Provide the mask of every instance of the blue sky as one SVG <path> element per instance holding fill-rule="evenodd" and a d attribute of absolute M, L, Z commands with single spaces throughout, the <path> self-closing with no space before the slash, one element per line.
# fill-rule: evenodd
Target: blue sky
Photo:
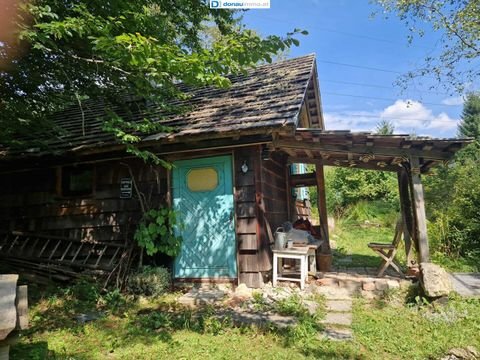
<path fill-rule="evenodd" d="M 324 115 L 327 129 L 350 129 L 354 131 L 372 131 L 381 118 L 390 119 L 395 125 L 396 133 L 401 133 L 442 137 L 454 137 L 462 108 L 462 96 L 446 94 L 444 89 L 429 89 L 432 80 L 428 78 L 417 81 L 404 90 L 394 84 L 399 75 L 418 67 L 427 54 L 435 53 L 439 35 L 430 30 L 424 38 L 415 39 L 412 45 L 407 42 L 408 31 L 402 22 L 393 16 L 386 20 L 381 14 L 372 18 L 371 13 L 380 9 L 365 0 L 271 0 L 271 8 L 267 10 L 251 10 L 245 13 L 244 21 L 247 27 L 254 29 L 263 35 L 273 34 L 284 35 L 295 28 L 308 30 L 309 36 L 300 36 L 301 46 L 290 49 L 289 58 L 316 52 L 318 70 Z"/>

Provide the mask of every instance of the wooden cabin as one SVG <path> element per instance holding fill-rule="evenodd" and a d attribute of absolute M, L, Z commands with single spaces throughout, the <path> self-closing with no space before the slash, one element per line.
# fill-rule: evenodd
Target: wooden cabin
<path fill-rule="evenodd" d="M 325 131 L 314 54 L 272 64 L 260 66 L 246 74 L 231 77 L 232 85 L 227 89 L 205 88 L 187 90 L 191 111 L 161 121 L 175 129 L 170 133 L 161 133 L 145 136 L 140 146 L 153 152 L 174 165 L 172 170 L 147 164 L 125 152 L 125 148 L 100 129 L 104 110 L 100 103 L 85 103 L 82 114 L 77 106 L 55 116 L 55 123 L 64 130 L 62 136 L 50 142 L 48 151 L 31 149 L 22 153 L 4 152 L 0 161 L 0 229 L 6 232 L 0 255 L 19 262 L 41 257 L 48 263 L 86 266 L 92 268 L 111 268 L 116 260 L 112 256 L 123 251 L 132 243 L 132 234 L 141 214 L 135 186 L 155 208 L 167 203 L 177 211 L 184 226 L 180 231 L 183 238 L 182 251 L 175 261 L 174 276 L 179 281 L 204 280 L 229 281 L 260 287 L 272 269 L 271 233 L 284 222 L 297 218 L 297 207 L 291 189 L 300 186 L 318 186 L 321 234 L 328 241 L 323 166 L 343 166 L 397 172 L 408 243 L 417 248 L 422 261 L 428 259 L 424 203 L 420 175 L 437 162 L 448 160 L 465 143 L 459 140 L 413 139 L 406 135 L 383 136 L 345 131 Z M 289 166 L 294 163 L 308 163 L 316 165 L 316 173 L 291 175 Z M 101 258 L 109 250 L 111 256 Z"/>

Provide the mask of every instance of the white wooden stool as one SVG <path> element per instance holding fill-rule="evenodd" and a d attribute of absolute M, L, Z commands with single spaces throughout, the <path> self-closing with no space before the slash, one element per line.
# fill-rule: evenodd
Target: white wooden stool
<path fill-rule="evenodd" d="M 276 286 L 278 280 L 300 282 L 300 288 L 303 290 L 305 286 L 305 282 L 308 275 L 308 267 L 309 247 L 299 247 L 297 248 L 288 248 L 280 250 L 273 250 L 273 286 Z M 289 259 L 300 260 L 300 278 L 290 277 L 285 277 L 283 272 L 282 259 Z"/>

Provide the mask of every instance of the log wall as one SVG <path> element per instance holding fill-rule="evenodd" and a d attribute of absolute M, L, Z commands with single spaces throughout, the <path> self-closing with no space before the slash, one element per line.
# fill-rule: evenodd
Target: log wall
<path fill-rule="evenodd" d="M 91 164 L 94 174 L 93 193 L 89 195 L 77 196 L 62 196 L 58 177 L 61 176 L 61 168 L 55 167 L 29 171 L 9 173 L 0 175 L 0 230 L 16 230 L 56 235 L 84 240 L 109 241 L 124 241 L 126 237 L 126 231 L 133 231 L 141 213 L 138 200 L 134 191 L 132 199 L 120 199 L 120 178 L 130 177 L 127 167 L 117 161 Z M 128 162 L 132 169 L 141 191 L 152 199 L 152 204 L 157 205 L 164 201 L 167 190 L 165 170 L 157 168 L 157 172 L 137 159 Z"/>
<path fill-rule="evenodd" d="M 0 229 L 41 233 L 86 240 L 123 242 L 133 232 L 141 214 L 139 203 L 135 196 L 131 199 L 120 199 L 120 178 L 130 177 L 127 167 L 118 161 L 92 163 L 94 174 L 93 194 L 86 196 L 61 196 L 59 189 L 59 167 L 4 174 L 0 175 Z M 231 150 L 227 153 L 233 154 L 234 190 L 237 244 L 238 282 L 255 288 L 262 285 L 265 274 L 272 270 L 270 243 L 274 230 L 288 219 L 288 200 L 286 159 L 277 153 L 273 153 L 270 160 L 261 160 L 261 145 L 252 145 Z M 168 189 L 167 172 L 161 167 L 152 168 L 139 160 L 127 161 L 134 173 L 141 191 L 151 198 L 153 206 L 158 206 L 168 200 Z M 183 153 L 180 158 L 187 158 L 225 154 L 226 152 L 207 151 L 203 153 Z M 249 169 L 246 173 L 242 172 L 241 167 L 245 161 Z M 270 236 L 267 226 L 271 229 Z"/>

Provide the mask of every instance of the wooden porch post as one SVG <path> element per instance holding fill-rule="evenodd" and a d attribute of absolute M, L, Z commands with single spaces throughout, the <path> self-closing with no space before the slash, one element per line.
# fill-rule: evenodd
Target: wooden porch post
<path fill-rule="evenodd" d="M 420 175 L 420 163 L 418 157 L 410 157 L 411 170 L 410 173 L 411 183 L 410 181 L 412 198 L 416 229 L 416 238 L 418 243 L 419 257 L 419 262 L 429 262 L 430 260 L 429 248 L 427 230 L 426 217 L 423 187 Z"/>
<path fill-rule="evenodd" d="M 322 238 L 326 239 L 326 244 L 323 250 L 329 252 L 330 252 L 329 234 L 328 227 L 328 222 L 326 201 L 325 184 L 323 163 L 316 163 L 315 168 L 316 173 L 317 191 L 317 202 L 319 214 L 320 225 Z"/>
<path fill-rule="evenodd" d="M 409 190 L 409 181 L 407 172 L 405 168 L 402 168 L 397 174 L 399 191 L 400 203 L 402 219 L 404 231 L 404 237 L 405 247 L 407 262 L 407 267 L 414 265 L 415 261 L 413 258 L 412 249 L 412 240 L 414 243 L 416 249 L 418 253 L 418 248 L 413 229 L 414 228 L 413 223 L 412 210 L 410 197 Z"/>

